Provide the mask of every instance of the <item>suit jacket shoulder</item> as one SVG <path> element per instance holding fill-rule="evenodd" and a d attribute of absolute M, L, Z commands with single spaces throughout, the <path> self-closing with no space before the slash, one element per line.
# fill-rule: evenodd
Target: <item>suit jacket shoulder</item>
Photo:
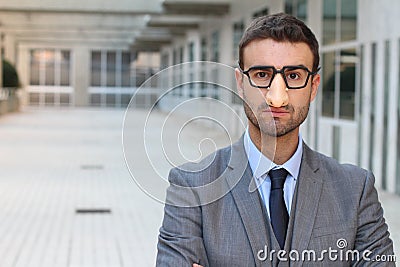
<path fill-rule="evenodd" d="M 169 177 L 170 183 L 176 184 L 180 184 L 193 187 L 205 185 L 210 183 L 217 179 L 222 174 L 229 164 L 229 160 L 231 156 L 231 146 L 227 146 L 216 151 L 210 154 L 203 159 L 198 162 L 188 162 L 176 167 L 171 169 Z"/>
<path fill-rule="evenodd" d="M 248 164 L 247 158 L 244 151 L 243 138 L 231 145 L 220 149 L 206 157 L 198 163 L 190 162 L 171 169 L 169 176 L 170 185 L 167 191 L 167 204 L 184 207 L 202 206 L 213 202 L 219 199 L 225 195 L 239 182 L 247 168 Z M 231 172 L 234 168 L 235 172 Z"/>
<path fill-rule="evenodd" d="M 373 175 L 371 172 L 354 165 L 345 163 L 347 164 L 340 163 L 335 159 L 315 151 L 311 149 L 306 145 L 304 144 L 302 167 L 306 165 L 313 170 L 318 173 L 318 179 L 321 179 L 321 183 L 327 183 L 332 186 L 331 189 L 337 188 L 339 190 L 343 190 L 351 192 L 351 194 L 357 193 L 362 193 L 364 187 L 368 179 L 374 179 Z"/>

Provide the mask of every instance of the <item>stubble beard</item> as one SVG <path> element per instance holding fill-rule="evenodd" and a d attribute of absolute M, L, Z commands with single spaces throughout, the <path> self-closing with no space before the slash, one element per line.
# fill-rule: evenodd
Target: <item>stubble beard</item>
<path fill-rule="evenodd" d="M 250 123 L 260 130 L 260 133 L 266 135 L 273 137 L 281 137 L 293 131 L 299 127 L 303 123 L 307 116 L 309 111 L 310 101 L 308 101 L 308 104 L 300 108 L 296 111 L 292 105 L 288 105 L 284 107 L 290 114 L 290 120 L 285 124 L 282 122 L 280 118 L 267 118 L 261 115 L 265 110 L 269 108 L 266 103 L 261 104 L 256 111 L 257 117 L 251 108 L 248 104 L 245 97 L 243 103 L 245 113 Z"/>

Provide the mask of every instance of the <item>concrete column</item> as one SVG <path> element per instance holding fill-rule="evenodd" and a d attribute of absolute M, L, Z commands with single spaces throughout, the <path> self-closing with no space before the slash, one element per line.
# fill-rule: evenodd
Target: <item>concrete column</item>
<path fill-rule="evenodd" d="M 314 33 L 321 46 L 323 30 L 322 29 L 323 7 L 321 0 L 309 0 L 307 7 L 307 19 L 306 23 Z M 317 121 L 318 115 L 318 108 L 320 105 L 320 101 L 322 101 L 321 94 L 322 93 L 318 93 L 319 95 L 311 105 L 307 121 L 307 132 L 305 138 L 307 142 L 312 148 L 316 149 L 318 141 L 317 138 L 317 130 L 318 126 Z"/>
<path fill-rule="evenodd" d="M 72 52 L 72 60 L 73 58 L 72 67 L 72 85 L 74 89 L 74 98 L 75 106 L 87 106 L 89 102 L 89 98 L 88 91 L 90 76 L 90 51 L 88 47 L 75 47 Z"/>
<path fill-rule="evenodd" d="M 5 34 L 3 40 L 4 54 L 4 58 L 8 60 L 9 62 L 15 66 L 16 64 L 16 47 L 15 40 L 14 36 L 10 35 L 11 34 Z"/>
<path fill-rule="evenodd" d="M 382 163 L 383 152 L 384 122 L 384 87 L 385 83 L 384 79 L 384 68 L 377 68 L 375 74 L 376 78 L 376 86 L 372 89 L 375 90 L 375 99 L 371 99 L 376 102 L 374 106 L 375 120 L 374 139 L 373 143 L 374 147 L 373 160 L 373 171 L 375 175 L 377 188 L 382 188 L 382 172 L 383 168 Z M 379 41 L 377 44 L 377 53 L 376 66 L 384 66 L 385 56 L 385 41 Z"/>
<path fill-rule="evenodd" d="M 25 87 L 29 85 L 30 58 L 29 49 L 28 47 L 20 46 L 17 47 L 18 55 L 18 59 L 17 64 L 16 64 L 19 77 L 19 80 L 22 87 L 21 95 L 22 99 L 21 100 L 21 105 L 25 107 L 28 103 L 28 95 L 25 89 Z"/>
<path fill-rule="evenodd" d="M 389 143 L 388 147 L 387 164 L 384 168 L 387 167 L 386 177 L 387 181 L 386 185 L 386 189 L 391 193 L 395 193 L 396 187 L 396 175 L 397 152 L 397 132 L 398 126 L 397 109 L 399 76 L 394 74 L 399 73 L 399 66 L 398 62 L 399 54 L 399 46 L 397 38 L 391 39 L 390 52 L 390 74 L 389 87 L 388 110 L 388 130 L 387 139 Z"/>
<path fill-rule="evenodd" d="M 233 56 L 233 23 L 228 19 L 223 20 L 220 24 L 222 26 L 220 29 L 220 45 L 219 43 L 220 58 L 219 62 L 225 65 L 231 65 L 232 60 Z M 236 89 L 231 87 L 235 84 L 232 84 L 232 80 L 234 76 L 234 70 L 230 71 L 230 67 L 221 66 L 217 68 L 219 69 L 219 77 L 218 79 L 221 84 L 226 86 L 233 91 Z M 220 93 L 221 100 L 226 103 L 231 103 L 232 93 L 228 90 L 221 88 Z"/>
<path fill-rule="evenodd" d="M 363 58 L 362 73 L 362 77 L 361 77 L 363 85 L 361 99 L 362 97 L 361 116 L 361 125 L 362 129 L 361 134 L 361 138 L 360 163 L 362 168 L 369 169 L 369 158 L 373 156 L 370 154 L 370 144 L 371 122 L 371 117 L 372 97 L 371 99 L 372 91 L 371 93 L 372 88 L 371 84 L 372 70 L 371 66 L 372 64 L 372 60 L 371 56 L 372 54 L 371 43 L 366 43 L 364 46 L 362 58 Z"/>

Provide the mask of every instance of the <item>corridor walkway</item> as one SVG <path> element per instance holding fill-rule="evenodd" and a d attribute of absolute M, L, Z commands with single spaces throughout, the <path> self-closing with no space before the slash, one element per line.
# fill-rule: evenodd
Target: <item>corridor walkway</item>
<path fill-rule="evenodd" d="M 122 147 L 122 133 L 124 110 L 108 109 L 26 109 L 24 112 L 0 116 L 0 267 L 7 267 L 89 267 L 154 266 L 155 260 L 158 229 L 162 221 L 163 205 L 150 197 L 139 188 L 130 175 L 125 163 Z M 387 218 L 392 231 L 392 239 L 396 240 L 397 252 L 400 247 L 400 216 L 398 209 L 400 198 L 389 194 L 381 194 Z M 138 109 L 137 114 L 137 131 L 141 131 L 146 114 Z M 144 155 L 137 153 L 133 160 L 143 160 Z M 166 167 L 159 166 L 160 172 L 167 173 Z M 162 122 L 164 114 L 155 114 Z"/>
<path fill-rule="evenodd" d="M 0 266 L 43 267 L 85 267 L 154 266 L 158 228 L 162 219 L 163 206 L 146 195 L 138 188 L 131 177 L 125 164 L 122 149 L 122 127 L 124 110 L 68 109 L 28 110 L 24 112 L 0 117 L 0 164 L 1 168 L 0 191 Z"/>

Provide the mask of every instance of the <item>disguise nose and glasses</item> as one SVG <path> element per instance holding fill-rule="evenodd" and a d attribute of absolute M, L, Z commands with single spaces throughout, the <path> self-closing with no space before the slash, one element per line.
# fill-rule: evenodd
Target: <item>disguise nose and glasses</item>
<path fill-rule="evenodd" d="M 269 88 L 276 74 L 281 74 L 288 89 L 299 89 L 304 88 L 307 84 L 310 76 L 317 74 L 320 68 L 318 68 L 316 72 L 311 72 L 307 67 L 300 65 L 296 66 L 285 66 L 278 70 L 272 66 L 254 66 L 245 71 L 240 68 L 241 72 L 247 76 L 251 85 L 258 88 Z"/>

